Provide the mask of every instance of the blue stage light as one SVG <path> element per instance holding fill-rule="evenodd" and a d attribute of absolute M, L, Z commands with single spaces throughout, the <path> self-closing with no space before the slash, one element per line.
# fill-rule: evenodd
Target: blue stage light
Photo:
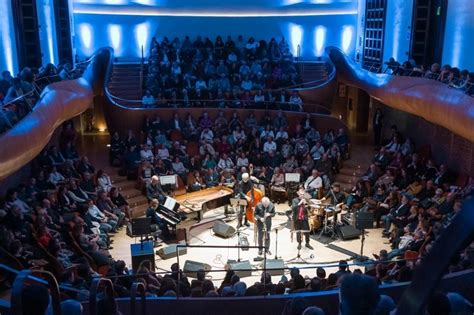
<path fill-rule="evenodd" d="M 303 47 L 302 46 L 302 42 L 304 30 L 303 30 L 302 26 L 292 23 L 290 23 L 289 26 L 290 42 L 293 56 L 297 56 L 298 54 L 298 45 L 300 48 L 300 53 L 302 54 Z"/>
<path fill-rule="evenodd" d="M 7 0 L 0 0 L 0 12 L 6 12 L 0 20 L 0 41 L 1 39 L 0 48 L 0 67 L 0 71 L 5 70 L 9 70 L 13 75 L 17 72 L 17 67 L 16 60 L 13 59 L 15 46 L 14 45 L 14 39 L 13 18 L 12 14 L 8 14 L 8 12 L 11 12 L 11 1 Z"/>
<path fill-rule="evenodd" d="M 150 23 L 148 22 L 144 22 L 146 23 L 142 23 L 135 26 L 134 33 L 137 45 L 136 53 L 138 57 L 141 57 L 142 46 L 145 57 L 147 55 L 149 42 L 150 40 Z"/>
<path fill-rule="evenodd" d="M 342 37 L 342 42 L 341 46 L 342 50 L 346 53 L 348 53 L 349 49 L 350 49 L 353 37 L 353 26 L 349 25 L 345 25 L 343 28 Z"/>
<path fill-rule="evenodd" d="M 326 36 L 327 28 L 321 25 L 320 25 L 315 28 L 314 33 L 314 55 L 318 57 L 322 56 L 324 52 L 324 45 L 326 40 Z"/>
<path fill-rule="evenodd" d="M 113 48 L 114 50 L 114 54 L 117 56 L 121 56 L 122 50 L 121 43 L 122 45 L 122 26 L 117 24 L 109 24 L 107 27 L 107 32 L 109 40 L 109 42 Z"/>
<path fill-rule="evenodd" d="M 93 37 L 93 33 L 91 24 L 86 23 L 83 23 L 79 24 L 79 37 L 82 43 L 83 48 L 83 52 L 87 55 L 89 55 L 93 53 L 92 41 Z"/>

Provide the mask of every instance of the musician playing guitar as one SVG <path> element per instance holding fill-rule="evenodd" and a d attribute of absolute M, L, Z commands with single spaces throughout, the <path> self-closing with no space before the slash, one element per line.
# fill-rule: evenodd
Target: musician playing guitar
<path fill-rule="evenodd" d="M 332 192 L 330 189 L 327 193 L 326 196 L 322 198 L 323 202 L 325 200 L 330 200 L 331 204 L 337 207 L 340 206 L 345 203 L 346 197 L 344 193 L 340 191 L 340 184 L 336 183 L 335 182 L 332 186 Z"/>
<path fill-rule="evenodd" d="M 310 245 L 309 225 L 308 216 L 309 218 L 308 211 L 308 206 L 305 197 L 305 189 L 302 185 L 297 192 L 298 197 L 294 198 L 292 202 L 292 211 L 293 231 L 308 231 L 306 232 L 296 232 L 298 245 L 298 249 L 301 249 L 302 235 L 300 234 L 304 233 L 305 237 L 305 247 L 312 249 L 314 248 Z"/>
<path fill-rule="evenodd" d="M 271 255 L 271 252 L 269 251 L 270 243 L 270 233 L 269 233 L 271 229 L 272 219 L 275 215 L 275 209 L 274 205 L 270 201 L 268 197 L 263 197 L 260 203 L 257 204 L 254 215 L 255 215 L 256 223 L 258 231 L 258 237 L 259 255 L 262 255 L 262 250 L 263 240 L 265 237 L 265 250 L 267 255 Z"/>

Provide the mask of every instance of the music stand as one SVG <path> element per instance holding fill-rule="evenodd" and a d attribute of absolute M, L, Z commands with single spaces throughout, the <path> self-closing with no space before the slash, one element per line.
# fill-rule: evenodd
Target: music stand
<path fill-rule="evenodd" d="M 152 234 L 152 229 L 151 225 L 152 219 L 148 217 L 144 217 L 146 218 L 138 218 L 132 219 L 131 223 L 131 227 L 130 236 L 133 237 L 140 237 L 140 243 L 143 244 L 144 240 L 144 235 L 145 237 L 145 241 L 148 237 L 148 236 Z"/>
<path fill-rule="evenodd" d="M 374 213 L 370 212 L 357 212 L 355 218 L 355 227 L 360 230 L 361 230 L 362 234 L 361 241 L 360 255 L 357 258 L 357 260 L 362 261 L 366 261 L 368 258 L 363 255 L 363 251 L 365 240 L 365 229 L 369 228 L 373 228 Z"/>
<path fill-rule="evenodd" d="M 297 256 L 287 261 L 287 263 L 305 264 L 309 263 L 304 259 L 302 258 L 300 253 L 301 249 L 299 245 L 297 248 Z M 290 233 L 310 233 L 310 230 L 293 230 L 295 231 L 290 231 Z"/>
<path fill-rule="evenodd" d="M 177 175 L 162 175 L 164 176 L 159 176 L 161 185 L 166 187 L 165 191 L 174 193 L 174 189 L 177 188 Z"/>

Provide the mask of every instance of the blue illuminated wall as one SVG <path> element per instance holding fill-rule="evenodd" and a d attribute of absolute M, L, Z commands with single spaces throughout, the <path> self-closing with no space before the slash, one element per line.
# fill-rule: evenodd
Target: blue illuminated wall
<path fill-rule="evenodd" d="M 104 46 L 111 46 L 115 48 L 117 57 L 123 60 L 135 59 L 140 56 L 140 48 L 143 44 L 146 53 L 151 37 L 155 36 L 159 39 L 165 36 L 182 38 L 186 35 L 193 37 L 197 35 L 209 36 L 213 41 L 217 35 L 236 37 L 241 34 L 245 37 L 253 36 L 259 39 L 269 39 L 273 37 L 279 40 L 283 36 L 288 40 L 295 55 L 299 44 L 301 47 L 301 55 L 306 57 L 322 55 L 325 47 L 330 45 L 340 47 L 350 55 L 354 55 L 358 0 L 228 0 L 224 1 L 208 0 L 197 1 L 193 0 L 174 0 L 170 1 L 148 0 L 73 0 L 75 35 L 74 44 L 78 55 L 82 58 L 89 56 L 98 48 Z"/>
<path fill-rule="evenodd" d="M 7 70 L 14 74 L 18 71 L 16 44 L 14 33 L 14 27 L 11 3 L 11 1 L 7 0 L 0 0 L 0 12 L 4 12 L 0 20 L 0 72 L 6 70 Z"/>
<path fill-rule="evenodd" d="M 444 64 L 450 64 L 459 68 L 474 71 L 474 60 L 473 56 L 474 48 L 474 1 L 470 0 L 448 0 L 448 6 L 445 33 L 442 62 Z"/>
<path fill-rule="evenodd" d="M 386 61 L 392 57 L 401 63 L 409 59 L 410 45 L 411 31 L 413 11 L 413 0 L 391 0 L 387 2 L 385 27 L 384 38 L 384 49 L 383 60 Z"/>

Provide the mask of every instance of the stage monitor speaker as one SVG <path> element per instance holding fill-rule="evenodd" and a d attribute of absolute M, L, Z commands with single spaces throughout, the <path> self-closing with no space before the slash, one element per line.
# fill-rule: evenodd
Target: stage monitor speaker
<path fill-rule="evenodd" d="M 347 240 L 359 237 L 360 234 L 361 236 L 361 231 L 353 226 L 351 225 L 347 225 L 345 226 L 341 226 L 339 229 L 339 231 L 340 235 L 343 240 Z"/>
<path fill-rule="evenodd" d="M 252 273 L 250 261 L 246 260 L 247 261 L 235 262 L 229 264 L 231 271 L 232 269 L 235 273 L 237 275 L 241 278 L 248 277 L 252 276 Z"/>
<path fill-rule="evenodd" d="M 132 268 L 134 272 L 136 272 L 141 262 L 147 260 L 151 261 L 152 271 L 156 270 L 155 269 L 155 259 L 154 252 L 153 241 L 146 241 L 144 242 L 130 245 L 132 261 Z"/>
<path fill-rule="evenodd" d="M 285 268 L 284 260 L 282 259 L 268 259 L 266 262 L 266 268 L 268 273 L 273 276 L 280 275 L 284 275 L 284 266 Z"/>
<path fill-rule="evenodd" d="M 371 212 L 366 211 L 364 212 L 357 212 L 355 215 L 355 227 L 360 230 L 366 229 L 373 228 L 374 216 L 375 215 Z"/>
<path fill-rule="evenodd" d="M 210 265 L 205 263 L 188 260 L 186 260 L 184 266 L 183 271 L 188 277 L 197 278 L 197 271 L 202 270 L 204 270 L 206 273 L 212 269 Z"/>
<path fill-rule="evenodd" d="M 232 236 L 236 232 L 235 228 L 221 221 L 216 221 L 213 227 L 213 232 L 217 235 L 224 238 L 228 238 Z"/>
<path fill-rule="evenodd" d="M 174 244 L 167 246 L 160 249 L 156 252 L 157 255 L 164 260 L 172 258 L 176 258 L 177 246 L 179 244 Z M 179 256 L 187 254 L 187 248 L 185 247 L 180 247 L 178 251 Z M 181 246 L 184 243 L 180 243 Z"/>

